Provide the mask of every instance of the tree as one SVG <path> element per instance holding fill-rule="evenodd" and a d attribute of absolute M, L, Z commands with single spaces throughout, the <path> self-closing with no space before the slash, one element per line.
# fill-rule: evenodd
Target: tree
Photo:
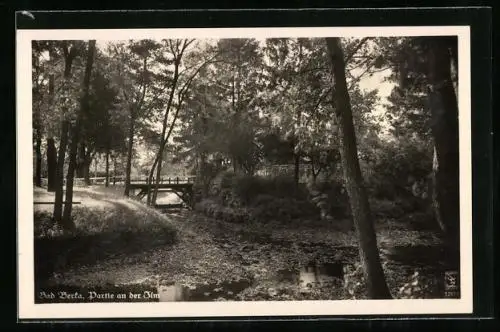
<path fill-rule="evenodd" d="M 72 93 L 71 71 L 74 59 L 76 58 L 79 53 L 79 47 L 78 43 L 65 41 L 62 41 L 61 46 L 64 58 L 64 70 L 62 90 L 61 94 L 59 98 L 61 105 L 61 124 L 59 149 L 57 158 L 56 179 L 56 188 L 53 218 L 58 223 L 65 229 L 67 225 L 63 223 L 62 213 L 63 206 L 64 166 L 70 126 L 70 118 L 69 111 L 73 104 Z"/>
<path fill-rule="evenodd" d="M 82 126 L 78 151 L 77 166 L 77 171 L 78 177 L 84 177 L 87 185 L 90 185 L 89 172 L 89 167 L 95 155 L 104 153 L 106 162 L 106 184 L 109 184 L 108 176 L 109 174 L 109 157 L 112 151 L 123 151 L 126 133 L 124 124 L 126 120 L 124 112 L 120 108 L 120 102 L 118 96 L 118 88 L 112 85 L 109 70 L 109 58 L 98 51 L 95 56 L 94 66 L 92 78 L 90 83 L 89 102 L 89 108 L 82 120 Z"/>
<path fill-rule="evenodd" d="M 63 226 L 68 230 L 72 230 L 75 226 L 71 218 L 73 194 L 73 185 L 76 166 L 76 161 L 77 151 L 82 121 L 89 109 L 89 100 L 90 80 L 94 58 L 96 40 L 90 40 L 88 46 L 86 63 L 82 88 L 83 94 L 80 99 L 80 108 L 77 112 L 75 124 L 72 128 L 72 135 L 70 149 L 69 161 L 66 184 L 66 202 L 64 206 L 64 210 L 62 222 Z"/>
<path fill-rule="evenodd" d="M 369 297 L 375 299 L 381 299 L 392 298 L 386 283 L 383 270 L 381 265 L 377 241 L 366 191 L 364 186 L 357 153 L 356 138 L 350 101 L 346 80 L 346 71 L 342 46 L 339 38 L 327 38 L 326 43 L 332 67 L 333 89 L 333 106 L 338 127 L 341 159 L 345 183 L 350 201 L 351 209 L 358 236 L 360 256 L 364 271 Z"/>
<path fill-rule="evenodd" d="M 174 102 L 174 99 L 179 81 L 180 75 L 180 68 L 182 59 L 185 52 L 189 45 L 193 43 L 194 40 L 167 40 L 165 42 L 170 50 L 173 60 L 174 72 L 171 81 L 169 94 L 163 119 L 158 152 L 148 178 L 148 183 L 151 183 L 155 168 L 156 168 L 156 180 L 152 199 L 151 196 L 150 190 L 148 190 L 148 204 L 155 204 L 161 175 L 162 162 L 165 146 L 170 136 L 176 121 L 179 109 L 180 109 L 180 104 L 178 105 L 176 114 L 175 114 L 170 126 L 170 129 L 167 135 L 168 121 L 168 117 Z"/>
<path fill-rule="evenodd" d="M 35 41 L 32 44 L 32 79 L 33 83 L 32 85 L 33 107 L 33 124 L 35 143 L 35 157 L 36 161 L 34 179 L 34 185 L 38 187 L 42 187 L 42 176 L 41 172 L 42 164 L 42 154 L 41 147 L 42 143 L 43 127 L 41 116 L 44 103 L 43 93 L 44 85 L 44 77 L 42 71 L 42 66 L 40 62 L 41 54 L 44 47 Z"/>
<path fill-rule="evenodd" d="M 224 136 L 226 142 L 220 152 L 229 156 L 234 172 L 253 173 L 258 162 L 258 156 L 255 145 L 261 122 L 259 114 L 260 92 L 265 85 L 262 79 L 263 63 L 263 57 L 257 41 L 253 39 L 220 39 L 216 45 L 218 55 L 218 61 L 214 66 L 212 81 L 218 86 L 219 90 L 215 97 L 219 102 L 220 112 L 225 113 L 222 118 L 223 130 L 220 134 Z"/>
<path fill-rule="evenodd" d="M 121 44 L 115 44 L 110 47 L 110 51 L 115 57 L 114 66 L 116 71 L 113 80 L 120 90 L 120 97 L 123 101 L 123 106 L 128 112 L 127 150 L 127 154 L 125 174 L 125 183 L 124 196 L 129 196 L 132 165 L 132 160 L 134 152 L 134 140 L 139 122 L 147 116 L 151 107 L 146 107 L 145 104 L 148 99 L 156 100 L 155 93 L 153 86 L 154 81 L 157 76 L 151 69 L 153 65 L 150 61 L 164 60 L 161 56 L 157 56 L 156 51 L 161 47 L 158 43 L 152 40 L 141 40 L 139 41 L 132 41 L 125 45 Z M 169 61 L 163 61 L 163 65 L 168 65 Z"/>
<path fill-rule="evenodd" d="M 395 75 L 393 79 L 399 81 L 399 86 L 395 90 L 392 97 L 394 105 L 405 96 L 406 102 L 402 108 L 405 112 L 399 112 L 396 117 L 402 120 L 394 124 L 397 130 L 405 130 L 413 132 L 430 146 L 429 155 L 434 151 L 432 175 L 433 205 L 436 219 L 445 236 L 448 247 L 454 256 L 459 247 L 459 166 L 458 131 L 458 107 L 456 91 L 458 69 L 457 49 L 458 45 L 456 37 L 415 37 L 401 40 L 386 47 L 390 52 L 388 57 L 394 68 Z"/>
<path fill-rule="evenodd" d="M 450 247 L 458 251 L 459 245 L 459 165 L 458 126 L 458 103 L 451 75 L 452 61 L 456 61 L 457 39 L 433 37 L 426 40 L 428 44 L 429 68 L 428 76 L 430 85 L 429 90 L 429 105 L 431 113 L 431 128 L 434 139 L 435 149 L 434 177 L 435 181 L 435 200 L 437 204 L 437 218 L 442 229 L 445 233 Z"/>
<path fill-rule="evenodd" d="M 35 156 L 36 160 L 35 171 L 35 185 L 41 186 L 41 171 L 43 158 L 41 148 L 43 136 L 47 137 L 46 144 L 47 148 L 46 153 L 47 177 L 48 183 L 47 190 L 50 192 L 56 192 L 56 187 L 57 151 L 55 143 L 55 138 L 58 134 L 59 129 L 54 124 L 60 122 L 60 114 L 54 110 L 55 86 L 55 72 L 59 69 L 58 64 L 60 57 L 57 43 L 50 41 L 37 40 L 32 42 L 33 84 L 32 88 L 33 96 L 33 125 L 35 142 Z"/>

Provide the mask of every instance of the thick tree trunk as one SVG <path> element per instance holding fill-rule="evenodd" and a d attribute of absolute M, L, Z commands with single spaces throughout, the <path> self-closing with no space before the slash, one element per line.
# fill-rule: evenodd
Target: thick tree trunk
<path fill-rule="evenodd" d="M 59 146 L 57 159 L 56 172 L 56 180 L 55 201 L 53 215 L 54 221 L 62 227 L 64 226 L 62 223 L 63 193 L 64 179 L 64 164 L 68 139 L 68 132 L 70 126 L 68 120 L 63 120 L 61 127 L 61 140 Z"/>
<path fill-rule="evenodd" d="M 76 159 L 77 155 L 78 143 L 80 136 L 80 132 L 82 120 L 89 108 L 89 98 L 90 80 L 94 57 L 96 40 L 91 40 L 89 43 L 85 70 L 83 84 L 83 88 L 84 94 L 82 98 L 75 125 L 72 131 L 72 139 L 70 147 L 70 156 L 67 175 L 66 194 L 66 201 L 64 206 L 63 223 L 64 228 L 70 230 L 74 229 L 75 225 L 71 218 L 73 194 L 73 185 L 75 172 L 77 161 Z"/>
<path fill-rule="evenodd" d="M 54 138 L 51 137 L 47 139 L 47 173 L 48 189 L 47 187 L 48 192 L 56 192 L 57 182 L 56 176 L 57 170 L 57 151 L 55 145 Z"/>
<path fill-rule="evenodd" d="M 429 104 L 431 112 L 431 129 L 434 140 L 436 161 L 434 167 L 435 196 L 438 219 L 440 226 L 445 234 L 450 249 L 459 250 L 459 227 L 460 223 L 459 208 L 459 151 L 458 128 L 458 103 L 451 77 L 451 58 L 447 43 L 443 39 L 433 38 L 429 44 L 429 82 L 431 86 L 429 90 Z"/>
<path fill-rule="evenodd" d="M 125 184 L 124 195 L 129 198 L 130 187 L 131 165 L 133 150 L 134 137 L 135 127 L 135 119 L 133 110 L 131 108 L 129 131 L 128 135 L 127 160 L 126 165 Z"/>
<path fill-rule="evenodd" d="M 69 120 L 65 117 L 67 112 L 67 108 L 63 106 L 62 113 L 61 132 L 59 149 L 57 158 L 56 177 L 56 189 L 53 216 L 54 221 L 64 228 L 63 215 L 62 209 L 63 209 L 64 164 L 66 153 L 70 124 Z M 69 80 L 71 76 L 71 70 L 73 61 L 77 55 L 78 51 L 75 47 L 69 47 L 68 42 L 64 41 L 62 46 L 64 57 L 64 78 L 65 84 L 69 84 Z M 53 96 L 53 76 L 51 79 L 49 90 L 50 95 Z"/>
<path fill-rule="evenodd" d="M 76 168 L 76 155 L 78 135 L 78 131 L 77 126 L 79 126 L 79 122 L 78 120 L 74 127 L 70 130 L 72 135 L 71 139 L 69 155 L 69 161 L 66 178 L 66 196 L 62 220 L 62 227 L 66 230 L 73 230 L 75 225 L 71 219 L 72 204 L 73 192 L 74 176 Z"/>
<path fill-rule="evenodd" d="M 385 278 L 380 259 L 376 236 L 367 195 L 364 185 L 358 159 L 355 133 L 349 95 L 347 90 L 343 50 L 339 38 L 325 38 L 332 66 L 332 73 L 334 84 L 334 107 L 339 130 L 341 158 L 346 188 L 349 196 L 352 213 L 358 236 L 360 256 L 367 284 L 368 296 L 373 299 L 387 299 L 391 297 Z"/>
<path fill-rule="evenodd" d="M 109 187 L 109 157 L 110 153 L 109 148 L 108 146 L 106 150 L 105 161 L 105 187 Z"/>
<path fill-rule="evenodd" d="M 35 156 L 36 155 L 35 176 L 34 182 L 35 186 L 40 187 L 42 186 L 42 177 L 41 173 L 42 163 L 42 157 L 41 146 L 42 142 L 41 131 L 42 130 L 38 129 L 36 131 L 37 138 L 36 136 Z"/>

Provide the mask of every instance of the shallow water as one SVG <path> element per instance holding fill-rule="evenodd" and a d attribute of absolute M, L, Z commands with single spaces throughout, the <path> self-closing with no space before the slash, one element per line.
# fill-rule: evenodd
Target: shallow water
<path fill-rule="evenodd" d="M 343 284 L 344 276 L 344 272 L 346 268 L 345 264 L 341 262 L 334 262 L 321 264 L 316 262 L 310 262 L 310 263 L 297 269 L 287 269 L 278 271 L 277 276 L 277 281 L 293 284 L 305 289 L 309 288 L 329 286 L 340 286 Z"/>
<path fill-rule="evenodd" d="M 252 282 L 249 280 L 243 279 L 238 281 L 229 281 L 197 285 L 193 287 L 188 287 L 178 283 L 174 283 L 169 285 L 159 286 L 158 288 L 159 302 L 185 301 L 211 301 L 219 299 L 222 300 L 235 300 L 238 293 L 251 286 Z"/>

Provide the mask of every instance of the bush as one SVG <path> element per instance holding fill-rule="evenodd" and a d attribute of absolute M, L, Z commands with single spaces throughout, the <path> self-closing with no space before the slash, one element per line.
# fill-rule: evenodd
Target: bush
<path fill-rule="evenodd" d="M 374 199 L 369 201 L 375 216 L 379 217 L 388 218 L 399 218 L 403 216 L 405 212 L 403 208 L 394 201 L 385 199 Z"/>
<path fill-rule="evenodd" d="M 289 222 L 294 219 L 305 217 L 317 214 L 317 209 L 311 204 L 307 202 L 297 200 L 293 198 L 280 198 L 272 197 L 272 199 L 268 199 L 268 196 L 259 196 L 259 204 L 254 207 L 250 210 L 252 221 L 261 222 L 277 221 L 282 222 Z"/>
<path fill-rule="evenodd" d="M 294 179 L 287 176 L 280 176 L 272 178 L 266 178 L 258 176 L 241 175 L 233 178 L 232 193 L 233 197 L 238 200 L 244 205 L 252 205 L 256 197 L 260 195 L 267 195 L 282 198 L 286 198 L 307 199 L 304 191 L 295 184 Z"/>
<path fill-rule="evenodd" d="M 323 214 L 338 217 L 347 217 L 350 213 L 350 209 L 349 200 L 346 192 L 343 188 L 342 182 L 338 181 L 332 180 L 328 182 L 319 182 L 310 186 L 310 200 L 319 208 L 323 211 Z"/>
<path fill-rule="evenodd" d="M 232 192 L 234 196 L 241 200 L 244 205 L 249 205 L 252 199 L 258 195 L 266 192 L 266 184 L 264 179 L 258 177 L 243 175 L 235 178 L 233 183 Z"/>
<path fill-rule="evenodd" d="M 411 193 L 410 188 L 414 180 L 424 179 L 430 172 L 432 168 L 432 148 L 428 141 L 422 141 L 412 137 L 402 136 L 396 141 L 389 144 L 377 144 L 378 147 L 366 153 L 360 161 L 361 166 L 366 185 L 369 190 L 371 195 L 377 198 L 395 199 L 401 195 Z"/>
<path fill-rule="evenodd" d="M 306 201 L 302 201 L 292 198 L 278 198 L 267 194 L 263 194 L 256 197 L 251 207 L 233 207 L 223 206 L 214 200 L 204 200 L 200 203 L 195 205 L 195 210 L 209 217 L 219 220 L 233 223 L 254 222 L 268 222 L 272 221 L 283 222 L 290 222 L 291 220 L 309 216 L 316 215 L 318 212 L 314 205 Z"/>
<path fill-rule="evenodd" d="M 219 220 L 232 223 L 241 223 L 249 221 L 249 216 L 248 212 L 244 209 L 240 208 L 229 207 L 223 206 L 212 200 L 206 199 L 195 205 L 195 210 L 209 217 Z"/>

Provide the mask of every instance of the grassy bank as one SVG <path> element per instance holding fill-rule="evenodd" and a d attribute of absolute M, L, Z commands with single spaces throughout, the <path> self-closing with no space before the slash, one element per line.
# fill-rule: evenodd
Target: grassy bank
<path fill-rule="evenodd" d="M 75 231 L 71 233 L 63 233 L 52 220 L 52 214 L 45 205 L 36 208 L 34 216 L 35 260 L 35 268 L 37 280 L 49 280 L 54 276 L 72 268 L 89 266 L 111 258 L 120 258 L 125 259 L 129 256 L 136 253 L 146 253 L 159 246 L 172 245 L 176 240 L 176 231 L 166 216 L 133 200 L 120 197 L 119 190 L 103 188 L 76 188 L 75 193 L 75 201 L 82 203 L 73 207 L 72 219 L 76 227 Z M 52 199 L 49 193 L 35 192 L 35 199 Z"/>

